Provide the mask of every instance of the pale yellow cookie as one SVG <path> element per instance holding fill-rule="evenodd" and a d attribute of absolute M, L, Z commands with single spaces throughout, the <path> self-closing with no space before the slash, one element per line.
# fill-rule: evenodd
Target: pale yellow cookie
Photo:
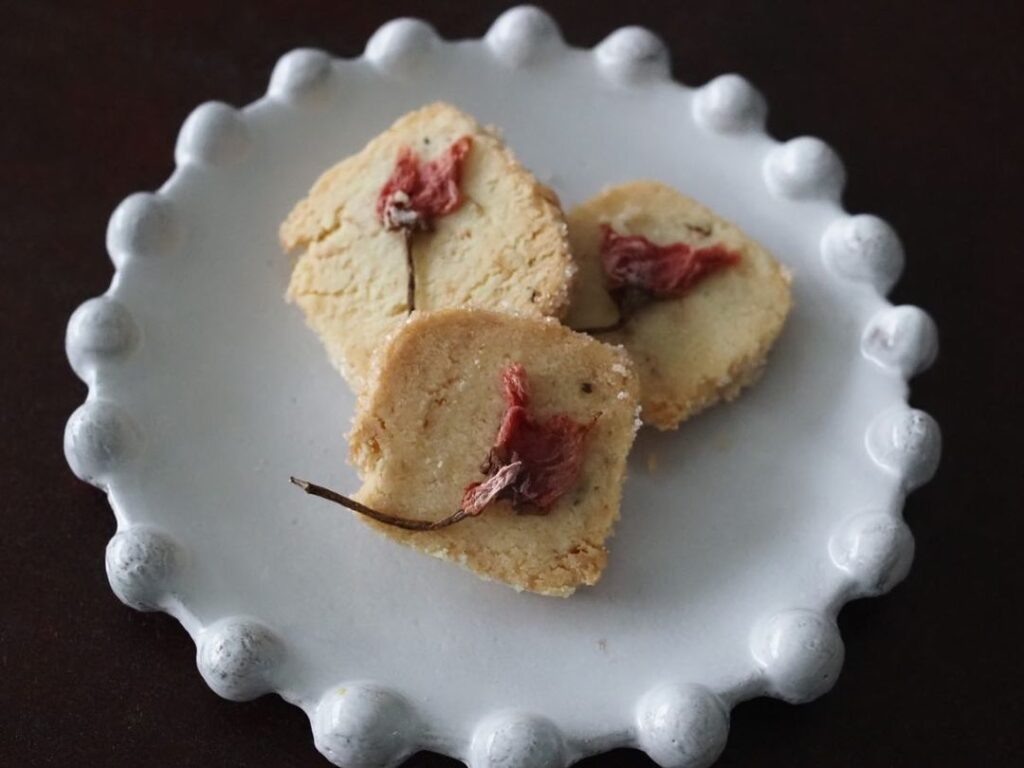
<path fill-rule="evenodd" d="M 528 377 L 531 413 L 540 419 L 563 413 L 580 423 L 593 423 L 583 442 L 582 464 L 578 478 L 545 515 L 518 514 L 507 500 L 492 503 L 479 515 L 438 531 L 406 531 L 370 521 L 369 525 L 395 540 L 432 555 L 461 564 L 482 577 L 541 594 L 567 597 L 577 586 L 595 584 L 607 562 L 605 543 L 617 519 L 627 457 L 637 426 L 638 382 L 628 356 L 620 349 L 576 333 L 554 321 L 478 310 L 454 309 L 413 315 L 381 353 L 371 384 L 360 401 L 350 438 L 350 458 L 365 481 L 356 499 L 384 513 L 423 520 L 439 520 L 459 509 L 466 486 L 486 478 L 480 468 L 495 441 L 506 409 L 501 374 L 511 364 L 523 365 Z"/>
<path fill-rule="evenodd" d="M 386 229 L 379 219 L 376 202 L 403 148 L 411 148 L 424 163 L 433 160 L 464 135 L 473 140 L 462 171 L 463 205 L 452 213 L 436 218 L 433 232 L 416 232 L 411 239 L 416 277 L 415 307 L 426 310 L 466 305 L 539 316 L 564 316 L 573 269 L 564 219 L 555 197 L 522 166 L 497 135 L 451 105 L 436 103 L 405 115 L 361 151 L 325 172 L 280 226 L 280 238 L 285 250 L 304 249 L 291 277 L 286 297 L 301 307 L 310 326 L 320 335 L 331 359 L 358 392 L 366 382 L 372 351 L 406 318 L 407 279 L 403 233 Z"/>
<path fill-rule="evenodd" d="M 567 321 L 572 328 L 595 328 L 615 323 L 619 313 L 608 293 L 600 255 L 603 223 L 621 235 L 642 235 L 659 245 L 683 242 L 694 247 L 721 245 L 740 254 L 740 263 L 705 277 L 681 298 L 653 302 L 640 309 L 621 330 L 597 335 L 602 341 L 624 345 L 632 357 L 640 377 L 643 421 L 660 429 L 673 429 L 690 416 L 719 401 L 733 399 L 760 374 L 769 350 L 782 329 L 791 306 L 789 273 L 763 247 L 707 208 L 664 184 L 642 180 L 610 188 L 569 212 L 570 241 L 579 268 Z"/>

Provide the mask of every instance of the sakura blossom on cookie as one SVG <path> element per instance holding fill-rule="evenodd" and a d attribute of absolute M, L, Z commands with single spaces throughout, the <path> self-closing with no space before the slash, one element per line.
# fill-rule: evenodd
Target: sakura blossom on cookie
<path fill-rule="evenodd" d="M 476 507 L 482 499 L 492 500 L 507 498 L 518 513 L 547 514 L 554 503 L 573 487 L 577 482 L 583 458 L 583 443 L 592 425 L 578 422 L 564 414 L 556 414 L 539 421 L 529 411 L 529 390 L 526 369 L 516 362 L 503 371 L 502 378 L 507 406 L 495 445 L 490 451 L 483 468 L 489 479 L 467 486 L 461 508 Z"/>
<path fill-rule="evenodd" d="M 417 231 L 433 230 L 435 218 L 457 211 L 463 200 L 460 184 L 463 162 L 472 145 L 472 138 L 467 135 L 454 142 L 441 155 L 423 165 L 418 157 L 407 145 L 400 148 L 394 171 L 381 190 L 376 205 L 377 216 L 386 229 L 402 232 L 406 259 L 407 285 L 407 308 L 410 313 L 415 309 L 416 285 L 415 263 L 412 248 L 412 234 Z"/>
<path fill-rule="evenodd" d="M 636 362 L 641 381 L 642 419 L 660 429 L 672 429 L 688 418 L 719 401 L 733 399 L 761 373 L 769 350 L 781 331 L 790 307 L 789 274 L 777 260 L 756 242 L 703 205 L 658 182 L 638 181 L 610 188 L 569 212 L 570 238 L 579 271 L 567 321 L 571 327 L 600 336 L 606 342 L 623 345 Z"/>
<path fill-rule="evenodd" d="M 489 477 L 465 487 L 459 510 L 435 522 L 426 522 L 372 509 L 334 491 L 293 477 L 291 482 L 310 494 L 327 499 L 385 525 L 416 531 L 437 530 L 479 515 L 494 501 L 509 500 L 516 513 L 546 515 L 559 498 L 565 495 L 578 481 L 583 459 L 583 442 L 593 423 L 583 424 L 560 412 L 540 421 L 530 414 L 527 375 L 522 365 L 512 364 L 501 373 L 507 407 L 495 442 L 480 469 Z"/>
<path fill-rule="evenodd" d="M 659 245 L 642 235 L 622 235 L 606 223 L 601 225 L 602 238 L 600 250 L 601 263 L 605 273 L 608 292 L 618 308 L 619 316 L 615 323 L 604 327 L 584 329 L 584 332 L 601 333 L 621 329 L 639 309 L 652 301 L 681 298 L 703 278 L 725 268 L 739 263 L 741 255 L 720 245 L 696 247 L 684 242 Z"/>
<path fill-rule="evenodd" d="M 364 482 L 351 501 L 392 518 L 387 520 L 360 510 L 359 518 L 381 534 L 417 550 L 461 564 L 481 576 L 540 594 L 566 596 L 579 586 L 597 582 L 608 558 L 605 543 L 617 518 L 627 452 L 635 434 L 638 384 L 631 360 L 618 349 L 552 321 L 475 309 L 463 308 L 414 313 L 384 349 L 367 395 L 361 398 L 349 437 L 350 459 Z"/>
<path fill-rule="evenodd" d="M 413 150 L 405 145 L 400 149 L 393 172 L 381 190 L 376 207 L 378 218 L 388 229 L 431 230 L 434 219 L 457 210 L 463 201 L 460 183 L 464 161 L 472 146 L 472 137 L 464 136 L 451 144 L 437 159 L 423 163 Z"/>
<path fill-rule="evenodd" d="M 564 217 L 555 197 L 519 162 L 497 133 L 450 104 L 434 103 L 404 115 L 357 152 L 325 171 L 282 223 L 279 236 L 285 251 L 298 253 L 285 297 L 299 307 L 311 329 L 319 335 L 329 358 L 355 391 L 362 391 L 371 377 L 374 355 L 414 308 L 427 311 L 463 306 L 502 310 L 532 316 L 564 316 L 573 272 Z"/>

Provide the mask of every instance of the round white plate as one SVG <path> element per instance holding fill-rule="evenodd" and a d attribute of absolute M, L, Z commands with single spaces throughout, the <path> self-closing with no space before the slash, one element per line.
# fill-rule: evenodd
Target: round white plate
<path fill-rule="evenodd" d="M 277 63 L 267 96 L 239 111 L 220 103 L 203 104 L 184 122 L 176 148 L 177 169 L 160 191 L 129 196 L 111 218 L 107 246 L 118 271 L 108 292 L 77 309 L 67 330 L 68 357 L 90 392 L 67 426 L 64 450 L 75 474 L 107 491 L 119 525 L 106 553 L 112 589 L 127 604 L 176 616 L 196 641 L 198 670 L 217 694 L 237 700 L 274 691 L 308 712 L 317 749 L 346 768 L 394 765 L 420 747 L 460 757 L 476 768 L 555 766 L 620 745 L 638 745 L 664 766 L 706 766 L 725 745 L 730 707 L 758 694 L 806 702 L 831 688 L 844 656 L 834 617 L 846 600 L 887 591 L 906 574 L 914 542 L 900 515 L 904 495 L 935 472 L 941 439 L 933 419 L 906 406 L 907 378 L 928 365 L 937 350 L 934 324 L 919 308 L 890 306 L 883 297 L 903 266 L 900 242 L 884 221 L 840 208 L 844 169 L 831 148 L 811 137 L 779 143 L 764 134 L 764 100 L 742 78 L 729 74 L 695 90 L 670 80 L 666 48 L 653 34 L 638 28 L 619 29 L 591 51 L 568 48 L 551 19 L 536 9 L 518 7 L 499 17 L 484 40 L 445 42 L 424 22 L 399 19 L 380 28 L 358 60 L 338 60 L 316 50 L 294 50 Z M 643 430 L 634 449 L 610 564 L 600 584 L 563 600 L 518 593 L 382 539 L 347 513 L 303 495 L 287 482 L 293 473 L 348 490 L 358 487 L 343 442 L 354 399 L 295 309 L 281 300 L 291 264 L 276 242 L 277 225 L 322 169 L 358 149 L 401 114 L 435 99 L 445 99 L 500 127 L 520 158 L 572 206 L 612 183 L 639 178 L 661 179 L 706 202 L 772 250 L 794 272 L 795 310 L 762 381 L 736 403 L 715 409 L 670 435 Z"/>

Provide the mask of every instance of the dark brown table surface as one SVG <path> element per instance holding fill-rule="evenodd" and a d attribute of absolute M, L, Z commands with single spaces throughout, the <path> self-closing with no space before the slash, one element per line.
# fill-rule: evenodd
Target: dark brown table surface
<path fill-rule="evenodd" d="M 1021 377 L 1024 250 L 1022 243 L 1024 3 L 759 1 L 669 2 L 593 0 L 551 5 L 570 43 L 590 47 L 617 26 L 636 22 L 658 31 L 672 48 L 675 77 L 694 85 L 731 70 L 748 75 L 768 97 L 773 136 L 818 135 L 835 145 L 850 172 L 844 200 L 850 210 L 878 213 L 894 224 L 907 246 L 907 270 L 891 298 L 930 309 L 942 330 L 941 359 L 914 387 L 913 403 L 936 416 L 944 430 L 944 461 L 936 480 L 911 496 L 905 510 L 918 542 L 910 578 L 888 597 L 848 605 L 839 620 L 848 651 L 845 669 L 834 691 L 813 704 L 797 707 L 760 699 L 737 707 L 721 766 L 1024 766 L 1021 644 L 1013 616 L 1022 608 Z M 60 450 L 64 422 L 86 393 L 64 361 L 63 338 L 67 317 L 80 302 L 105 290 L 112 274 L 103 239 L 109 213 L 129 192 L 156 188 L 170 174 L 175 133 L 194 105 L 213 98 L 241 105 L 261 96 L 276 58 L 296 46 L 317 46 L 345 56 L 356 55 L 381 21 L 415 11 L 414 5 L 391 2 L 54 2 L 0 2 L 0 202 L 0 425 L 0 506 L 0 766 L 322 766 L 303 713 L 272 696 L 242 705 L 221 700 L 206 688 L 195 669 L 193 644 L 172 618 L 130 611 L 115 599 L 106 583 L 102 553 L 115 524 L 103 495 L 72 477 Z M 506 3 L 435 3 L 431 19 L 445 37 L 480 36 Z M 639 752 L 622 750 L 583 762 L 589 768 L 654 765 Z M 407 766 L 455 766 L 451 759 L 421 753 Z"/>

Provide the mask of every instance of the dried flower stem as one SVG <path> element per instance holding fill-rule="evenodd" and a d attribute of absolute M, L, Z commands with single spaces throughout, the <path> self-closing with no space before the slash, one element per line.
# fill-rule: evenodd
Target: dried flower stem
<path fill-rule="evenodd" d="M 408 228 L 402 228 L 402 233 L 405 249 L 407 269 L 407 312 L 411 314 L 415 309 L 415 299 L 416 285 L 415 268 L 412 245 L 412 239 L 413 231 Z"/>
<path fill-rule="evenodd" d="M 292 476 L 289 481 L 308 494 L 333 502 L 359 514 L 363 515 L 383 524 L 411 531 L 431 531 L 445 528 L 471 516 L 471 514 L 461 509 L 443 519 L 436 521 L 424 521 L 386 514 L 373 509 L 354 500 L 325 487 Z"/>

